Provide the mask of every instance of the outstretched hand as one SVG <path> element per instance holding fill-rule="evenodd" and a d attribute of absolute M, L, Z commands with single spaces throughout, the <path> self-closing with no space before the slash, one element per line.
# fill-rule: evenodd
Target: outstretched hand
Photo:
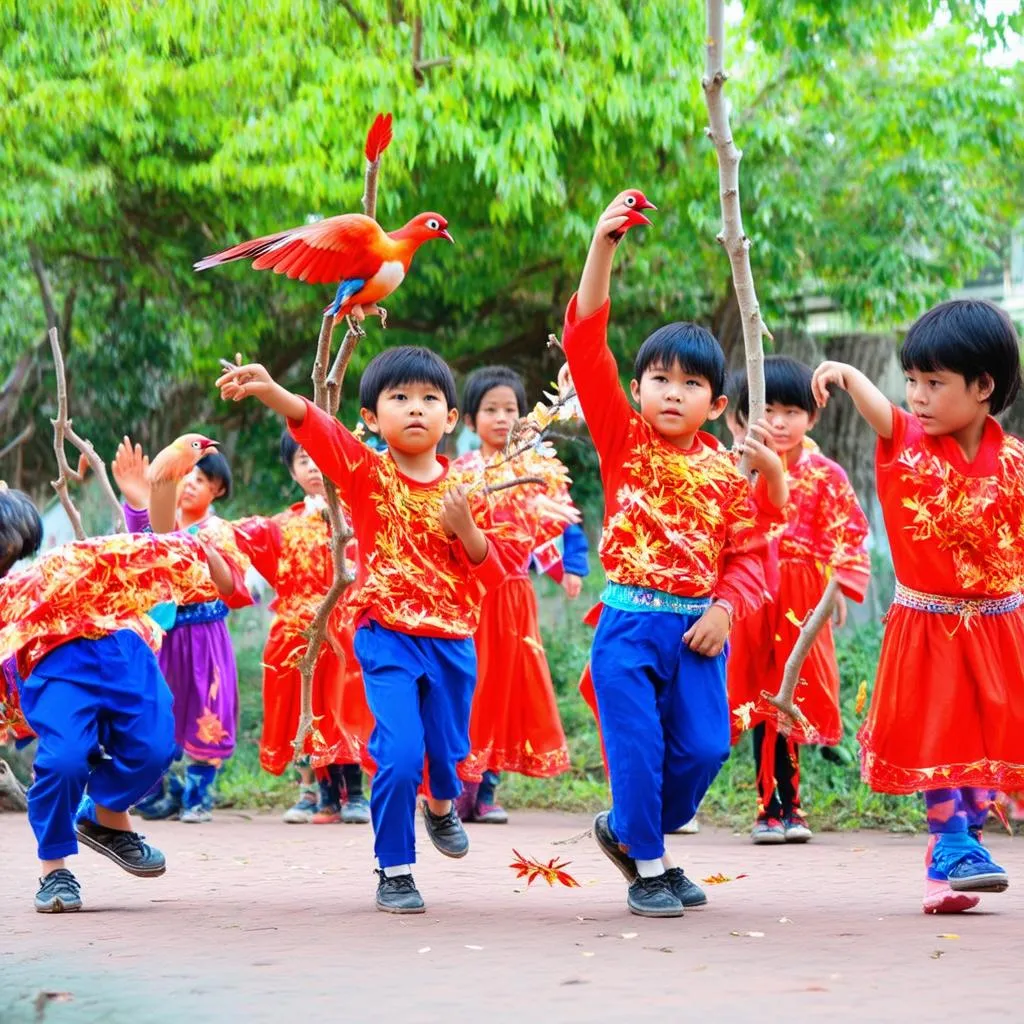
<path fill-rule="evenodd" d="M 149 458 L 143 452 L 140 444 L 133 445 L 126 434 L 118 447 L 111 468 L 112 475 L 124 499 L 131 508 L 141 510 L 148 508 L 150 496 L 150 485 L 148 481 Z"/>
<path fill-rule="evenodd" d="M 220 389 L 222 399 L 229 401 L 238 401 L 250 397 L 254 397 L 277 413 L 289 419 L 301 422 L 305 419 L 305 404 L 301 398 L 289 392 L 275 381 L 265 367 L 257 363 L 252 363 L 244 365 L 227 368 L 214 384 Z"/>
<path fill-rule="evenodd" d="M 845 391 L 849 389 L 848 371 L 853 369 L 846 364 L 834 361 L 825 361 L 816 368 L 812 376 L 812 393 L 819 407 L 824 408 L 830 399 L 829 386 L 834 385 Z"/>

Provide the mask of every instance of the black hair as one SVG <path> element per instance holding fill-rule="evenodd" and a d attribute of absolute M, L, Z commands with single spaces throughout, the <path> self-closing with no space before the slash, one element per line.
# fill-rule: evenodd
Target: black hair
<path fill-rule="evenodd" d="M 944 302 L 925 312 L 910 328 L 900 352 L 900 363 L 904 371 L 948 371 L 962 375 L 968 386 L 986 375 L 992 379 L 994 386 L 989 402 L 990 413 L 996 415 L 1009 407 L 1020 390 L 1022 381 L 1019 342 L 1013 323 L 1004 311 L 989 301 L 974 299 L 961 299 Z"/>
<path fill-rule="evenodd" d="M 528 410 L 527 397 L 523 380 L 517 372 L 506 366 L 486 366 L 473 371 L 467 378 L 463 388 L 462 411 L 474 422 L 485 395 L 492 389 L 505 386 L 510 388 L 515 396 L 520 417 L 525 416 Z"/>
<path fill-rule="evenodd" d="M 295 457 L 301 446 L 292 436 L 287 429 L 282 432 L 279 449 L 281 462 L 290 473 L 293 468 Z"/>
<path fill-rule="evenodd" d="M 813 372 L 809 366 L 791 357 L 780 355 L 775 355 L 764 358 L 765 393 L 766 403 L 798 407 L 812 416 L 819 411 L 811 387 Z M 745 424 L 749 416 L 749 383 L 745 372 L 743 372 L 734 397 L 737 419 Z"/>
<path fill-rule="evenodd" d="M 23 492 L 0 485 L 0 577 L 4 576 L 16 562 L 35 553 L 42 544 L 43 527 L 40 515 L 31 499 Z"/>
<path fill-rule="evenodd" d="M 710 331 L 696 324 L 688 322 L 677 322 L 663 326 L 648 336 L 635 356 L 634 375 L 636 380 L 640 382 L 644 372 L 653 365 L 668 368 L 677 364 L 683 371 L 706 378 L 711 385 L 713 400 L 724 393 L 726 370 L 725 356 L 719 343 Z"/>
<path fill-rule="evenodd" d="M 376 413 L 377 402 L 381 393 L 388 389 L 415 383 L 430 385 L 441 391 L 445 398 L 449 410 L 456 409 L 458 404 L 454 377 L 447 363 L 431 350 L 417 346 L 401 346 L 386 350 L 373 358 L 366 368 L 360 380 L 359 399 L 361 407 Z"/>
<path fill-rule="evenodd" d="M 231 494 L 232 486 L 232 476 L 229 464 L 224 456 L 219 451 L 210 451 L 199 460 L 196 465 L 208 478 L 221 484 L 224 491 L 217 500 L 228 500 Z"/>

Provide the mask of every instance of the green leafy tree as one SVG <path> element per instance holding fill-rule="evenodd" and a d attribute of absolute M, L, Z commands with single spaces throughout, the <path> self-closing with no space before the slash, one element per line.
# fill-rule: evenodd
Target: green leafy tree
<path fill-rule="evenodd" d="M 390 304 L 389 330 L 371 328 L 352 365 L 355 373 L 383 344 L 428 343 L 463 370 L 485 361 L 512 361 L 538 385 L 554 376 L 556 358 L 543 349 L 575 284 L 595 216 L 612 192 L 627 183 L 642 187 L 660 207 L 656 227 L 631 242 L 615 292 L 615 344 L 626 354 L 652 326 L 690 316 L 713 323 L 729 348 L 739 336 L 730 302 L 728 263 L 713 239 L 719 222 L 714 154 L 703 137 L 703 11 L 666 0 L 469 0 L 223 4 L 210 0 L 99 4 L 85 0 L 5 1 L 0 30 L 0 213 L 10 251 L 0 318 L 0 430 L 5 438 L 33 419 L 39 429 L 19 454 L 23 483 L 41 493 L 52 473 L 45 418 L 52 405 L 46 350 L 36 344 L 49 321 L 63 329 L 75 422 L 105 452 L 126 429 L 154 447 L 189 426 L 211 424 L 251 480 L 257 472 L 261 508 L 282 500 L 284 475 L 268 468 L 278 429 L 247 405 L 226 409 L 211 391 L 218 358 L 240 351 L 300 388 L 308 375 L 320 313 L 332 292 L 234 266 L 196 276 L 193 261 L 237 240 L 359 207 L 364 132 L 378 110 L 395 112 L 395 141 L 384 159 L 378 217 L 389 230 L 426 208 L 448 217 L 458 245 L 426 247 Z M 865 327 L 903 319 L 995 259 L 1022 207 L 1019 180 L 1024 157 L 1024 73 L 986 61 L 1022 16 L 988 25 L 982 3 L 911 0 L 882 4 L 753 0 L 729 37 L 747 41 L 730 62 L 734 130 L 744 152 L 742 197 L 758 286 L 769 326 L 800 321 L 802 294 L 821 291 Z"/>

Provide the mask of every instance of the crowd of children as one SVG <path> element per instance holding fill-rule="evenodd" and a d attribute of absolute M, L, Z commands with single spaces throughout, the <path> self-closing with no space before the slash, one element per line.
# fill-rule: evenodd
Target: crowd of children
<path fill-rule="evenodd" d="M 308 400 L 285 390 L 258 363 L 232 367 L 216 381 L 225 400 L 255 398 L 286 420 L 280 455 L 303 498 L 276 516 L 225 522 L 211 512 L 233 485 L 227 461 L 209 445 L 176 483 L 172 533 L 149 533 L 155 495 L 144 454 L 126 438 L 112 463 L 131 533 L 66 546 L 12 573 L 40 544 L 39 515 L 24 494 L 0 488 L 0 725 L 39 739 L 29 803 L 41 864 L 38 911 L 78 910 L 80 887 L 64 861 L 81 841 L 137 876 L 161 874 L 165 858 L 133 830 L 128 814 L 209 821 L 214 776 L 236 746 L 239 683 L 225 618 L 251 600 L 244 573 L 252 565 L 277 591 L 264 655 L 262 768 L 279 776 L 292 764 L 306 631 L 335 574 L 323 481 L 333 481 L 355 539 L 346 552 L 356 577 L 334 614 L 313 675 L 314 728 L 298 763 L 301 790 L 286 822 L 372 822 L 380 910 L 419 914 L 426 908 L 413 876 L 417 806 L 432 846 L 452 859 L 470 852 L 464 821 L 505 822 L 496 791 L 503 772 L 550 778 L 571 766 L 541 637 L 530 567 L 549 572 L 574 599 L 588 570 L 585 539 L 564 466 L 529 421 L 524 381 L 507 367 L 484 367 L 466 380 L 460 412 L 480 446 L 450 463 L 439 450 L 461 419 L 454 374 L 428 349 L 400 346 L 374 357 L 359 380 L 360 413 L 375 442 L 366 443 Z M 724 352 L 709 331 L 686 321 L 661 326 L 637 349 L 628 399 L 607 341 L 613 256 L 636 217 L 640 193 L 626 192 L 603 212 L 565 319 L 563 389 L 573 388 L 599 458 L 605 505 L 599 552 L 604 578 L 589 663 L 581 687 L 598 720 L 612 800 L 594 822 L 594 839 L 627 882 L 626 905 L 639 916 L 679 916 L 708 898 L 667 853 L 664 836 L 687 827 L 735 741 L 751 733 L 757 782 L 753 843 L 803 843 L 812 837 L 800 795 L 800 746 L 840 741 L 839 678 L 831 626 L 819 633 L 798 674 L 796 723 L 770 704 L 806 618 L 835 579 L 837 624 L 869 587 L 868 521 L 842 468 L 822 454 L 809 435 L 834 389 L 844 390 L 875 433 L 878 492 L 897 581 L 861 742 L 863 779 L 876 791 L 924 794 L 929 830 L 923 910 L 958 913 L 1009 883 L 981 839 L 994 790 L 1024 790 L 1024 446 L 993 419 L 1013 402 L 1021 383 L 1019 340 L 1006 314 L 982 301 L 945 302 L 916 321 L 901 348 L 908 409 L 897 408 L 854 366 L 765 359 L 766 417 L 750 425 L 746 376 L 727 379 Z M 735 441 L 730 450 L 703 429 L 724 414 Z M 182 777 L 166 771 L 177 757 L 186 761 Z M 374 776 L 368 802 L 363 795 L 363 770 Z"/>

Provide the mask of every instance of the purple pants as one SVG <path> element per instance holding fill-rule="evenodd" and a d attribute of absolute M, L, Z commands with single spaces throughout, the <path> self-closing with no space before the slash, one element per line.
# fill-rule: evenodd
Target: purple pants
<path fill-rule="evenodd" d="M 239 712 L 237 667 L 225 619 L 211 622 L 177 625 L 166 634 L 159 656 L 159 665 L 174 698 L 175 742 L 194 760 L 220 763 L 231 757 L 235 749 Z"/>

